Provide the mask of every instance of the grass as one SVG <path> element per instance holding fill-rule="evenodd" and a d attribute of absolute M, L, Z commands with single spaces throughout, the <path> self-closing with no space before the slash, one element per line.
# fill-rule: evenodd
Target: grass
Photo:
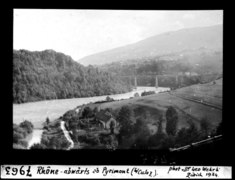
<path fill-rule="evenodd" d="M 222 119 L 222 111 L 206 105 L 199 103 L 187 100 L 170 94 L 166 92 L 167 93 L 163 93 L 141 97 L 120 101 L 110 102 L 96 105 L 101 109 L 109 108 L 116 109 L 120 108 L 125 105 L 128 105 L 134 107 L 140 106 L 144 109 L 148 109 L 154 118 L 153 108 L 156 112 L 160 111 L 164 114 L 169 106 L 174 106 L 177 110 L 179 117 L 178 129 L 188 126 L 187 120 L 194 121 L 198 126 L 201 119 L 204 118 L 208 119 L 214 129 Z M 182 88 L 175 91 L 174 93 L 189 97 L 195 97 L 194 94 L 196 94 L 196 98 L 201 100 L 206 101 L 211 104 L 222 107 L 222 79 L 216 80 L 216 84 L 211 83 L 194 85 L 192 86 Z M 165 125 L 163 123 L 163 128 Z M 159 117 L 155 117 L 156 119 Z"/>

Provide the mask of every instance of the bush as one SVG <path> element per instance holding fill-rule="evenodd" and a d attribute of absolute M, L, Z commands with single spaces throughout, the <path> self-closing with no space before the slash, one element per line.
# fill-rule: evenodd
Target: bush
<path fill-rule="evenodd" d="M 200 138 L 200 133 L 198 129 L 195 124 L 191 121 L 189 121 L 190 126 L 189 127 L 187 130 L 187 138 L 189 139 L 189 143 L 191 143 L 199 140 Z"/>
<path fill-rule="evenodd" d="M 108 96 L 106 97 L 106 101 L 111 102 L 109 101 L 114 101 L 114 99 Z"/>
<path fill-rule="evenodd" d="M 223 129 L 224 123 L 223 119 L 219 124 L 216 130 L 216 134 L 219 135 L 223 134 Z"/>
<path fill-rule="evenodd" d="M 19 144 L 24 147 L 28 147 L 27 146 L 23 140 L 27 135 L 29 133 L 28 131 L 32 132 L 30 131 L 32 131 L 30 124 L 28 122 L 24 122 L 20 124 L 23 127 L 18 126 L 20 125 L 13 124 L 13 143 Z"/>
<path fill-rule="evenodd" d="M 85 118 L 89 118 L 94 116 L 94 114 L 92 110 L 89 106 L 87 106 L 83 109 L 82 113 L 82 117 Z"/>
<path fill-rule="evenodd" d="M 119 142 L 120 144 L 125 136 L 130 136 L 134 129 L 133 122 L 133 113 L 132 109 L 128 106 L 123 106 L 120 110 L 118 114 L 117 120 L 120 124 L 121 125 L 119 133 Z"/>
<path fill-rule="evenodd" d="M 19 140 L 25 138 L 23 133 L 21 133 L 14 131 L 13 134 L 13 143 L 18 143 Z"/>
<path fill-rule="evenodd" d="M 205 118 L 203 118 L 200 122 L 200 126 L 203 136 L 208 136 L 210 132 L 211 128 L 211 123 Z"/>
<path fill-rule="evenodd" d="M 28 147 L 28 142 L 22 139 L 21 138 L 18 142 L 18 144 L 19 144 L 26 148 Z"/>
<path fill-rule="evenodd" d="M 149 137 L 148 142 L 148 146 L 150 147 L 154 147 L 158 149 L 160 148 L 163 142 L 166 138 L 166 134 L 164 133 L 157 133 Z"/>
<path fill-rule="evenodd" d="M 154 91 L 146 91 L 148 92 L 145 91 L 141 93 L 141 96 L 145 96 L 155 94 L 157 93 Z"/>
<path fill-rule="evenodd" d="M 38 143 L 37 144 L 33 144 L 30 148 L 31 149 L 46 149 L 46 146 L 44 144 Z"/>
<path fill-rule="evenodd" d="M 33 124 L 30 122 L 26 120 L 24 122 L 20 123 L 20 127 L 26 130 L 27 134 L 28 134 L 32 133 L 33 129 Z"/>
<path fill-rule="evenodd" d="M 197 141 L 201 139 L 201 136 L 197 128 L 193 122 L 189 121 L 189 128 L 184 128 L 180 129 L 178 133 L 177 132 L 176 141 L 176 146 L 178 147 L 190 144 Z"/>
<path fill-rule="evenodd" d="M 175 137 L 171 135 L 167 135 L 169 136 L 165 136 L 165 138 L 163 138 L 161 144 L 160 149 L 168 149 L 175 146 Z"/>
<path fill-rule="evenodd" d="M 13 149 L 25 149 L 25 147 L 19 144 L 13 143 Z"/>
<path fill-rule="evenodd" d="M 99 145 L 100 144 L 100 140 L 99 137 L 86 134 L 78 136 L 78 142 L 83 142 L 92 146 Z"/>
<path fill-rule="evenodd" d="M 171 106 L 167 109 L 166 114 L 166 121 L 167 119 L 166 126 L 166 131 L 168 135 L 173 135 L 173 136 L 175 135 L 177 130 L 178 116 L 177 112 L 174 107 Z"/>
<path fill-rule="evenodd" d="M 148 148 L 148 139 L 150 135 L 149 128 L 148 129 L 147 125 L 143 119 L 139 118 L 136 121 L 135 125 L 134 126 L 134 133 L 136 138 L 132 146 L 132 148 L 137 149 L 144 149 Z"/>
<path fill-rule="evenodd" d="M 60 138 L 54 136 L 50 137 L 47 136 L 43 136 L 41 142 L 42 147 L 45 147 L 47 149 L 66 149 L 70 146 L 70 142 L 68 141 L 67 140 L 65 136 L 63 135 L 59 137 Z"/>
<path fill-rule="evenodd" d="M 105 134 L 100 134 L 99 139 L 101 144 L 103 145 L 108 149 L 117 149 L 118 145 L 118 142 L 115 135 Z"/>
<path fill-rule="evenodd" d="M 76 119 L 77 118 L 77 114 L 75 110 L 70 110 L 66 112 L 63 116 L 63 120 L 66 121 L 73 119 Z"/>
<path fill-rule="evenodd" d="M 50 122 L 49 118 L 47 116 L 46 121 L 47 126 Z"/>
<path fill-rule="evenodd" d="M 139 93 L 136 92 L 134 95 L 134 97 L 140 97 Z"/>
<path fill-rule="evenodd" d="M 176 146 L 179 146 L 177 147 L 185 145 L 188 143 L 188 132 L 186 128 L 183 128 L 179 130 L 176 137 Z"/>

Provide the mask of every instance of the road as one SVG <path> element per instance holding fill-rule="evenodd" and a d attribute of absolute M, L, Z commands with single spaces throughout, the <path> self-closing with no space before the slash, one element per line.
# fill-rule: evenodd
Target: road
<path fill-rule="evenodd" d="M 70 136 L 68 131 L 66 130 L 65 126 L 65 122 L 63 121 L 61 121 L 61 128 L 63 131 L 66 138 L 70 143 L 70 145 L 67 150 L 69 150 L 73 148 L 74 147 L 74 143 Z"/>

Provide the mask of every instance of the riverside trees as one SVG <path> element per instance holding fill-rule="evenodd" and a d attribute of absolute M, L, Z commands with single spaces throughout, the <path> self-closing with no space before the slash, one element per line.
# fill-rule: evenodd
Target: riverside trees
<path fill-rule="evenodd" d="M 27 148 L 28 144 L 26 140 L 25 139 L 31 132 L 32 134 L 33 128 L 33 124 L 30 122 L 26 120 L 22 122 L 18 125 L 17 124 L 13 124 L 13 148 L 18 149 L 23 149 Z"/>
<path fill-rule="evenodd" d="M 13 50 L 13 103 L 21 103 L 49 99 L 58 99 L 80 97 L 87 97 L 120 93 L 126 92 L 132 89 L 129 85 L 110 73 L 102 71 L 92 66 L 88 66 L 86 67 L 74 61 L 70 56 L 50 50 L 32 52 L 25 50 Z"/>

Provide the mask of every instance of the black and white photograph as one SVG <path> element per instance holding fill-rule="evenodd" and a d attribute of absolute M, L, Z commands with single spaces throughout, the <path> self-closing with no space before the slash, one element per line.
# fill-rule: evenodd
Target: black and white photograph
<path fill-rule="evenodd" d="M 223 10 L 147 10 L 81 9 L 19 9 L 15 8 L 13 12 L 13 80 L 12 88 L 13 112 L 12 132 L 13 136 L 12 149 L 17 152 L 33 153 L 48 152 L 52 153 L 81 154 L 89 153 L 93 160 L 88 162 L 94 162 L 104 158 L 106 163 L 114 157 L 113 165 L 117 163 L 117 158 L 122 164 L 128 162 L 128 155 L 130 159 L 129 166 L 134 159 L 136 164 L 161 165 L 224 165 L 225 160 L 222 155 L 222 150 L 224 138 L 223 119 Z M 119 158 L 116 153 L 129 154 Z M 212 151 L 219 156 L 214 157 Z"/>

